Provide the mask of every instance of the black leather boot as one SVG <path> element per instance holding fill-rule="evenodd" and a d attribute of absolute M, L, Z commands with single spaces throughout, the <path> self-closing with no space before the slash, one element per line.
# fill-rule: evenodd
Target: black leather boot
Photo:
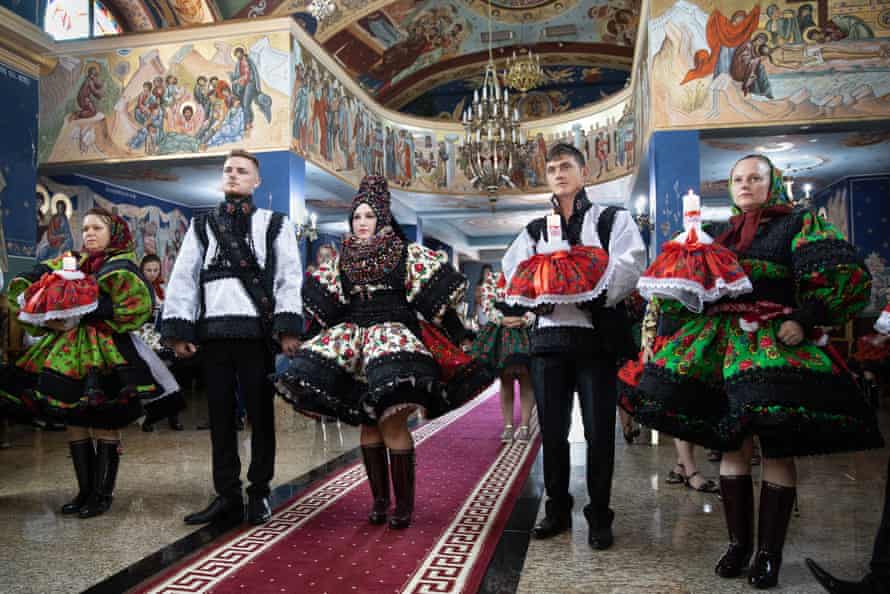
<path fill-rule="evenodd" d="M 86 503 L 92 491 L 95 458 L 96 456 L 93 442 L 91 438 L 78 441 L 69 442 L 69 447 L 78 485 L 79 491 L 75 498 L 62 506 L 61 513 L 67 515 L 77 514 Z"/>
<path fill-rule="evenodd" d="M 753 483 L 751 475 L 726 476 L 722 474 L 719 479 L 725 516 L 730 542 L 726 552 L 719 560 L 715 568 L 716 574 L 724 578 L 732 578 L 739 577 L 747 567 L 753 550 Z"/>
<path fill-rule="evenodd" d="M 759 589 L 767 589 L 777 585 L 782 559 L 782 552 L 796 494 L 796 488 L 783 486 L 763 481 L 761 490 L 758 531 L 758 549 L 750 568 L 748 578 L 750 584 Z"/>
<path fill-rule="evenodd" d="M 589 528 L 588 543 L 591 548 L 598 550 L 606 550 L 612 546 L 614 539 L 613 533 L 611 528 L 614 518 L 614 511 L 608 508 L 603 511 L 596 511 L 589 505 L 584 508 L 583 512 L 588 522 Z"/>
<path fill-rule="evenodd" d="M 361 446 L 364 464 L 374 502 L 368 517 L 369 522 L 374 525 L 381 525 L 385 523 L 390 503 L 389 484 L 389 472 L 386 449 L 383 443 Z"/>
<path fill-rule="evenodd" d="M 396 502 L 393 514 L 389 521 L 389 526 L 394 529 L 405 529 L 411 524 L 414 506 L 415 490 L 415 449 L 408 450 L 389 450 L 393 489 Z"/>
<path fill-rule="evenodd" d="M 107 441 L 99 439 L 97 443 L 96 459 L 92 493 L 86 503 L 79 512 L 79 518 L 88 518 L 104 514 L 111 507 L 119 464 L 119 441 Z"/>

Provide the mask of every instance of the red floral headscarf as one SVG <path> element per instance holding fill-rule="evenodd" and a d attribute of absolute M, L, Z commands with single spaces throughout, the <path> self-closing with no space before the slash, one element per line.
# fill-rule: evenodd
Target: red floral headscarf
<path fill-rule="evenodd" d="M 81 264 L 80 269 L 87 274 L 94 274 L 98 273 L 105 261 L 110 257 L 135 250 L 135 244 L 128 225 L 124 219 L 113 213 L 109 217 L 95 213 L 86 213 L 100 216 L 110 227 L 110 243 L 104 250 L 87 251 L 87 256 Z"/>

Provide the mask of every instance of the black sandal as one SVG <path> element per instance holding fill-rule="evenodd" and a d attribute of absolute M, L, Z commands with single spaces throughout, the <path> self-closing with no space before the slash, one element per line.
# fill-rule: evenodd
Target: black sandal
<path fill-rule="evenodd" d="M 641 431 L 639 427 L 635 427 L 632 419 L 625 424 L 622 424 L 622 430 L 624 438 L 627 444 L 633 444 L 635 438 L 639 436 Z"/>
<path fill-rule="evenodd" d="M 704 493 L 719 493 L 719 488 L 715 481 L 707 478 L 700 486 L 696 487 L 691 484 L 691 480 L 695 475 L 701 476 L 704 478 L 699 471 L 691 473 L 685 480 L 684 483 L 686 487 L 692 490 Z"/>
<path fill-rule="evenodd" d="M 666 484 L 682 484 L 686 483 L 686 478 L 683 472 L 685 472 L 685 468 L 683 464 L 677 463 L 674 468 L 679 467 L 681 470 L 680 474 L 673 469 L 670 470 L 665 480 Z"/>

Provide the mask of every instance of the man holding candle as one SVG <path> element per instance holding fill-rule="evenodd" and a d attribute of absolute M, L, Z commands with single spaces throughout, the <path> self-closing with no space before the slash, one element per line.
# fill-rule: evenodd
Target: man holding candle
<path fill-rule="evenodd" d="M 570 529 L 573 499 L 569 493 L 570 459 L 568 437 L 575 391 L 579 397 L 587 445 L 586 468 L 589 503 L 583 510 L 590 528 L 588 542 L 594 549 L 608 549 L 613 541 L 611 526 L 615 514 L 609 507 L 614 460 L 614 438 L 617 360 L 629 329 L 613 322 L 620 317 L 620 303 L 634 288 L 645 264 L 645 247 L 635 223 L 626 210 L 592 204 L 585 194 L 584 181 L 588 173 L 583 154 L 572 145 L 560 143 L 548 149 L 546 163 L 546 178 L 552 193 L 553 214 L 532 221 L 513 242 L 503 259 L 503 270 L 509 284 L 520 265 L 538 255 L 582 245 L 608 251 L 608 264 L 605 269 L 602 294 L 592 301 L 541 306 L 531 336 L 531 374 L 543 438 L 546 515 L 534 528 L 533 537 L 541 539 L 552 537 Z"/>

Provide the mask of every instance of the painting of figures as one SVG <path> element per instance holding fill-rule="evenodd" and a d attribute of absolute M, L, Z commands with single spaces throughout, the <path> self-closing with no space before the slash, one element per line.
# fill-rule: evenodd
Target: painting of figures
<path fill-rule="evenodd" d="M 890 32 L 885 15 L 873 3 L 851 6 L 840 0 L 754 4 L 726 11 L 683 0 L 674 3 L 655 1 L 648 27 L 650 72 L 655 127 L 742 125 L 763 122 L 886 117 L 890 110 Z"/>
<path fill-rule="evenodd" d="M 117 202 L 110 193 L 104 196 L 86 185 L 60 183 L 51 178 L 42 177 L 39 181 L 36 191 L 37 211 L 37 242 L 36 259 L 40 261 L 59 256 L 67 251 L 80 249 L 82 240 L 79 233 L 73 233 L 71 229 L 79 229 L 84 215 L 90 208 L 101 207 L 116 213 L 126 220 L 133 234 L 137 256 L 141 259 L 144 255 L 155 254 L 161 259 L 164 278 L 168 278 L 188 227 L 190 214 L 173 206 L 154 204 L 136 204 L 122 200 Z M 109 192 L 116 190 L 109 188 Z"/>
<path fill-rule="evenodd" d="M 285 33 L 275 33 L 253 38 L 232 38 L 174 46 L 120 50 L 103 54 L 62 58 L 51 73 L 41 79 L 40 125 L 40 161 L 44 163 L 220 151 L 235 145 L 251 148 L 279 148 L 287 146 L 290 84 L 289 36 Z"/>

